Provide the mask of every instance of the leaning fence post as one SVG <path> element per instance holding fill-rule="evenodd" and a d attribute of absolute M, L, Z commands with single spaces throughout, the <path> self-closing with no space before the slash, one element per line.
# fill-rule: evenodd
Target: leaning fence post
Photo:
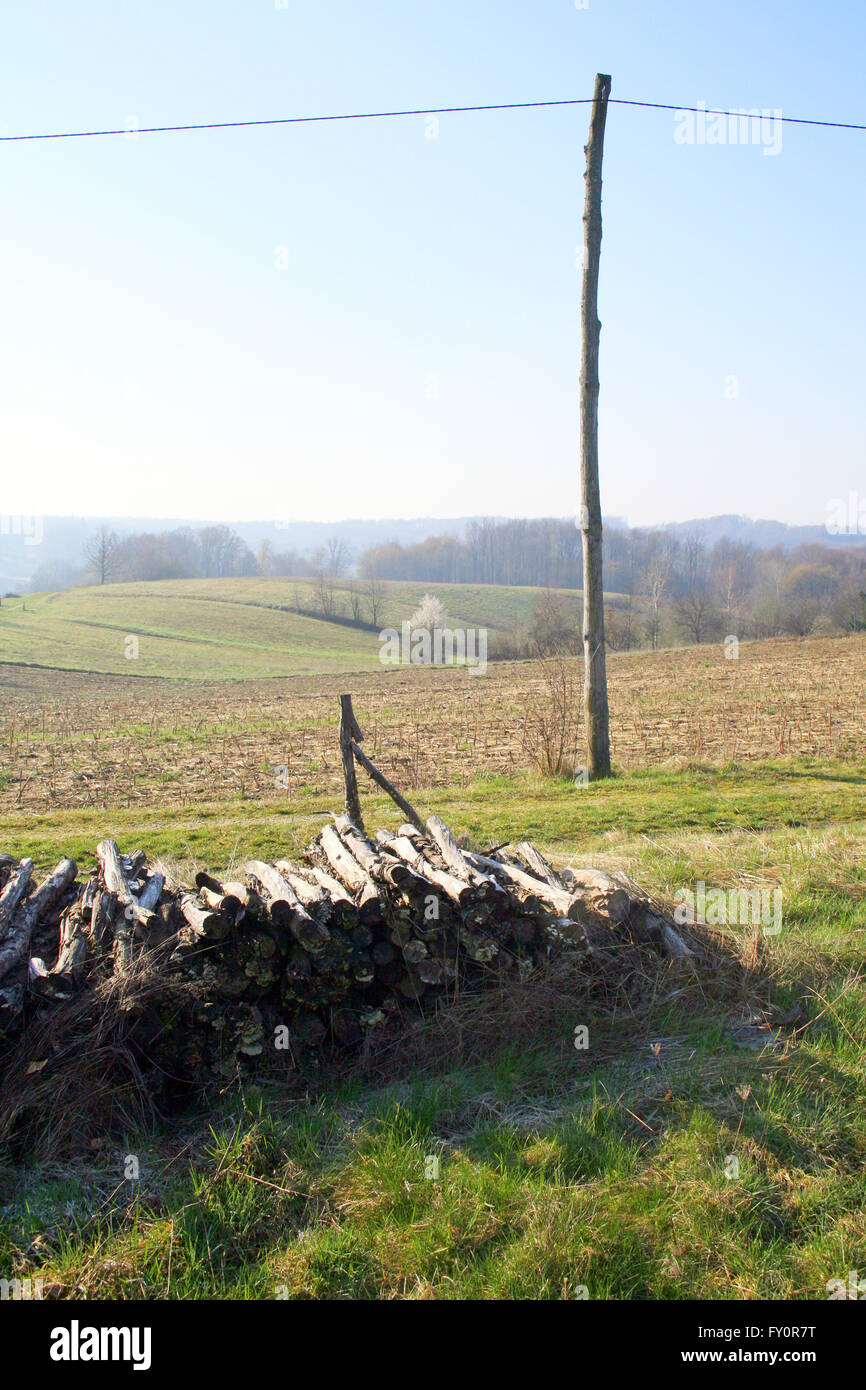
<path fill-rule="evenodd" d="M 352 821 L 361 831 L 364 827 L 357 784 L 352 743 L 362 741 L 363 735 L 355 718 L 352 707 L 352 699 L 350 694 L 341 694 L 340 699 L 341 710 L 340 731 L 340 747 L 344 774 L 346 811 Z"/>

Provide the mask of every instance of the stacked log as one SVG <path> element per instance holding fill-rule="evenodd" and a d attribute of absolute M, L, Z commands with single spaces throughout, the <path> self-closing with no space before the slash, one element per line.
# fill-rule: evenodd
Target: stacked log
<path fill-rule="evenodd" d="M 60 922 L 69 909 L 64 906 L 70 899 L 74 902 L 78 896 L 78 887 L 74 883 L 78 867 L 72 859 L 64 859 L 38 887 L 34 888 L 32 880 L 33 863 L 29 857 L 17 862 L 10 856 L 3 854 L 0 858 L 0 881 L 3 885 L 0 895 L 0 1029 L 7 1027 L 23 1011 L 28 975 L 31 945 L 36 927 L 55 916 Z"/>
<path fill-rule="evenodd" d="M 663 956 L 689 954 L 666 912 L 626 877 L 587 869 L 557 872 L 528 841 L 482 854 L 462 849 L 448 827 L 434 815 L 422 830 L 415 821 L 369 836 L 345 814 L 323 827 L 300 861 L 249 859 L 230 880 L 200 872 L 192 885 L 179 882 L 166 864 L 149 865 L 142 850 L 126 856 L 112 839 L 99 842 L 92 874 L 78 883 L 76 864 L 67 858 L 36 887 L 31 860 L 0 855 L 0 1031 L 13 1031 L 34 1011 L 49 1009 L 105 981 L 151 983 L 147 1016 L 136 1023 L 151 1060 L 166 1074 L 199 1080 L 204 1071 L 224 1071 L 282 1047 L 299 1067 L 330 1046 L 352 1049 L 399 1025 L 402 1016 L 513 973 L 522 975 L 557 951 L 577 967 L 592 970 L 594 940 L 639 942 Z M 159 1007 L 159 981 L 170 982 L 173 1013 Z M 178 981 L 186 1002 L 177 1013 Z"/>

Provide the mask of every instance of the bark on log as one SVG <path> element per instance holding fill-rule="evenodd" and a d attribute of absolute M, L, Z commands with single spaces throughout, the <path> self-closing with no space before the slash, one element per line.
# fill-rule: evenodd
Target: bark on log
<path fill-rule="evenodd" d="M 133 931 L 132 924 L 122 909 L 117 912 L 112 943 L 113 971 L 114 976 L 122 976 L 131 969 L 134 957 L 133 944 Z"/>
<path fill-rule="evenodd" d="M 233 897 L 242 904 L 246 915 L 256 918 L 267 916 L 267 909 L 264 899 L 246 884 L 238 881 L 226 881 L 222 886 L 226 896 Z"/>
<path fill-rule="evenodd" d="M 378 830 L 377 839 L 393 853 L 398 855 L 407 862 L 416 874 L 424 878 L 441 890 L 461 909 L 468 907 L 475 901 L 475 891 L 470 883 L 459 879 L 445 870 L 438 869 L 427 860 L 418 845 L 406 836 L 396 835 L 386 830 Z"/>
<path fill-rule="evenodd" d="M 164 876 L 159 873 L 151 873 L 148 877 L 142 892 L 138 895 L 138 906 L 146 911 L 154 912 L 159 903 L 165 884 Z"/>
<path fill-rule="evenodd" d="M 344 930 L 350 930 L 358 924 L 359 911 L 354 901 L 342 883 L 321 867 L 316 865 L 310 867 L 308 871 L 314 882 L 325 893 L 330 906 L 330 922 Z"/>
<path fill-rule="evenodd" d="M 60 862 L 54 870 L 19 908 L 8 924 L 4 935 L 0 941 L 0 979 L 4 978 L 9 971 L 27 959 L 34 929 L 69 889 L 75 878 L 78 869 L 74 860 L 66 859 Z"/>
<path fill-rule="evenodd" d="M 563 871 L 562 877 L 568 889 L 578 897 L 591 918 L 602 923 L 624 922 L 628 917 L 634 901 L 630 890 L 615 876 L 600 870 L 582 868 Z"/>
<path fill-rule="evenodd" d="M 99 875 L 95 874 L 87 881 L 81 900 L 82 915 L 88 922 L 92 921 L 93 912 L 102 890 Z"/>
<path fill-rule="evenodd" d="M 318 840 L 329 864 L 337 876 L 354 895 L 361 894 L 366 889 L 374 887 L 369 876 L 344 843 L 333 826 L 324 826 Z"/>
<path fill-rule="evenodd" d="M 634 900 L 632 894 L 622 881 L 601 870 L 589 869 L 568 870 L 561 878 L 568 885 L 564 891 L 552 888 L 522 871 L 512 864 L 502 863 L 503 869 L 519 883 L 528 886 L 535 884 L 537 892 L 561 915 L 578 921 L 584 912 L 587 917 L 604 925 L 616 925 L 627 921 Z M 573 902 L 569 909 L 563 903 L 563 896 Z M 486 860 L 486 863 L 502 862 Z"/>
<path fill-rule="evenodd" d="M 269 897 L 268 907 L 275 922 L 285 925 L 303 948 L 314 955 L 325 951 L 331 939 L 328 929 L 312 918 L 306 910 L 288 881 L 273 867 L 261 861 L 250 861 L 244 865 L 244 872 L 262 884 Z"/>
<path fill-rule="evenodd" d="M 227 920 L 234 928 L 246 917 L 246 907 L 239 897 L 234 894 L 221 891 L 217 892 L 207 887 L 199 887 L 199 895 L 209 909 Z"/>
<path fill-rule="evenodd" d="M 565 886 L 559 876 L 543 855 L 528 841 L 521 841 L 516 846 L 516 853 L 531 873 L 553 888 L 562 890 Z"/>
<path fill-rule="evenodd" d="M 100 892 L 94 904 L 91 915 L 90 930 L 91 941 L 95 950 L 99 952 L 104 952 L 110 949 L 114 928 L 114 920 L 118 907 L 116 895 L 106 890 Z"/>
<path fill-rule="evenodd" d="M 154 913 L 140 906 L 130 887 L 117 844 L 112 840 L 103 840 L 97 846 L 97 856 L 101 867 L 103 881 L 107 889 L 115 894 L 127 921 L 136 923 L 146 930 L 150 928 L 154 920 Z"/>
<path fill-rule="evenodd" d="M 215 941 L 226 940 L 231 930 L 231 922 L 220 913 L 202 904 L 195 893 L 187 892 L 182 894 L 179 900 L 179 909 L 186 923 L 197 934 Z"/>
<path fill-rule="evenodd" d="M 130 855 L 121 855 L 120 857 L 123 873 L 128 880 L 137 878 L 142 867 L 146 861 L 146 855 L 144 850 L 138 850 Z"/>
<path fill-rule="evenodd" d="M 321 912 L 327 913 L 330 906 L 327 893 L 321 885 L 308 880 L 293 861 L 281 859 L 276 861 L 275 867 L 292 888 L 301 903 L 311 915 L 317 915 Z"/>
<path fill-rule="evenodd" d="M 467 852 L 467 858 L 471 864 L 487 872 L 499 875 L 520 891 L 524 905 L 530 911 L 543 911 L 550 908 L 559 916 L 579 918 L 581 905 L 577 899 L 563 889 L 554 888 L 513 865 L 499 860 Z"/>
<path fill-rule="evenodd" d="M 29 858 L 22 859 L 9 879 L 0 896 L 0 940 L 4 936 L 9 927 L 20 902 L 29 888 L 33 870 L 33 861 Z"/>
<path fill-rule="evenodd" d="M 472 884 L 483 896 L 494 897 L 502 892 L 501 884 L 487 871 L 475 864 L 470 856 L 460 849 L 451 831 L 440 817 L 433 815 L 427 820 L 427 829 L 439 850 L 449 869 L 456 877 Z"/>
<path fill-rule="evenodd" d="M 60 940 L 60 947 L 57 961 L 51 973 L 52 979 L 62 978 L 77 987 L 81 982 L 87 958 L 90 953 L 90 935 L 87 924 L 76 905 L 65 912 L 61 921 Z"/>
<path fill-rule="evenodd" d="M 334 827 L 343 843 L 357 862 L 374 882 L 381 882 L 405 891 L 419 886 L 423 892 L 423 884 L 418 884 L 419 877 L 398 857 L 383 853 L 352 823 L 347 815 L 335 816 Z"/>

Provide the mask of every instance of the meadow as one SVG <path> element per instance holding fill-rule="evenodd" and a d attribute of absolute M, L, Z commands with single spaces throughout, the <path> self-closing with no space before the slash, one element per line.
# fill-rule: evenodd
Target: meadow
<path fill-rule="evenodd" d="M 782 931 L 775 937 L 750 924 L 713 927 L 710 942 L 726 971 L 663 971 L 624 1002 L 566 984 L 532 1005 L 502 997 L 492 1018 L 442 1047 L 433 1033 L 423 1066 L 357 1067 L 240 1080 L 200 1111 L 46 1134 L 39 1150 L 0 1158 L 0 1264 L 6 1273 L 44 1279 L 45 1297 L 825 1299 L 828 1281 L 866 1268 L 866 989 L 861 971 L 866 940 L 866 642 L 861 636 L 742 644 L 735 661 L 720 646 L 611 656 L 609 669 L 616 778 L 587 786 L 539 775 L 526 718 L 550 688 L 539 662 L 494 663 L 483 678 L 461 670 L 387 670 L 328 649 L 333 668 L 285 673 L 296 649 L 258 648 L 237 680 L 203 681 L 198 656 L 160 676 L 123 665 L 85 668 L 105 630 L 70 638 L 65 671 L 1 642 L 22 642 L 24 615 L 0 627 L 2 849 L 31 854 L 42 869 L 71 852 L 89 869 L 99 837 L 172 859 L 182 873 L 299 852 L 341 797 L 337 694 L 350 688 L 368 752 L 426 814 L 434 810 L 481 847 L 529 836 L 555 863 L 620 868 L 665 900 L 700 881 L 727 889 L 768 885 L 782 891 Z M 369 825 L 396 826 L 400 813 L 380 794 L 361 786 Z M 241 668 L 246 606 L 225 640 Z M 175 601 L 201 612 L 214 600 L 179 594 Z M 121 609 L 112 633 L 130 632 L 132 608 Z M 589 1027 L 588 1050 L 573 1047 L 577 1023 Z M 287 615 L 263 608 L 249 620 L 284 622 Z M 139 1158 L 139 1178 L 124 1177 L 128 1155 Z M 255 661 L 284 665 L 268 678 Z M 370 634 L 333 627 L 354 642 Z M 178 627 L 184 649 L 197 634 Z"/>
<path fill-rule="evenodd" d="M 122 675 L 126 678 L 157 677 L 175 681 L 249 679 L 374 669 L 379 666 L 378 628 L 398 627 L 412 614 L 430 584 L 379 582 L 375 627 L 349 626 L 315 617 L 318 602 L 313 580 L 245 578 L 184 580 L 85 587 L 54 593 L 4 599 L 0 612 L 0 661 L 42 668 Z M 484 626 L 492 633 L 510 633 L 530 623 L 540 590 L 524 586 L 434 585 L 455 627 Z M 333 586 L 336 612 L 350 615 L 353 590 L 357 590 L 361 623 L 370 623 L 371 611 L 364 584 L 337 580 Z M 577 606 L 579 595 L 562 590 L 565 601 Z M 137 638 L 136 655 L 130 658 L 129 638 Z"/>

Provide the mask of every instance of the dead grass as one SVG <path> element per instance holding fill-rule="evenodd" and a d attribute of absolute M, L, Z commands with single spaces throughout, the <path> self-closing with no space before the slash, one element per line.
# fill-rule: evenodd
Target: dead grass
<path fill-rule="evenodd" d="M 428 1015 L 409 1006 L 381 1038 L 369 1037 L 361 1054 L 350 1055 L 334 1050 L 314 1069 L 287 1071 L 283 1062 L 259 1063 L 254 1074 L 293 1096 L 327 1093 L 344 1082 L 374 1084 L 487 1063 L 501 1053 L 503 1036 L 514 1049 L 533 1048 L 539 1038 L 559 1038 L 560 1057 L 573 1056 L 575 1023 L 590 1015 L 605 1026 L 638 1028 L 674 1004 L 680 1021 L 711 1009 L 731 1011 L 766 994 L 761 959 L 750 941 L 738 950 L 722 934 L 703 928 L 682 932 L 694 958 L 677 962 L 647 947 L 614 938 L 607 929 L 591 929 L 592 955 L 568 948 L 518 976 L 492 972 L 487 982 L 440 999 Z M 155 1043 L 166 1027 L 182 1026 L 195 988 L 163 974 L 159 967 L 171 943 L 140 959 L 125 976 L 111 977 L 33 1021 L 4 1057 L 0 1078 L 0 1143 L 16 1162 L 86 1154 L 94 1143 L 165 1119 L 192 1104 L 212 1102 L 226 1090 L 226 1080 L 214 1077 L 207 1094 L 169 1076 L 151 1060 Z"/>
<path fill-rule="evenodd" d="M 483 678 L 456 669 L 385 669 L 371 673 L 208 684 L 102 676 L 1 666 L 0 746 L 4 751 L 0 806 L 34 810 L 70 807 L 178 807 L 203 799 L 284 798 L 288 805 L 301 793 L 340 791 L 341 769 L 336 736 L 339 693 L 350 683 L 368 754 L 403 788 L 469 785 L 478 779 L 532 768 L 536 755 L 531 733 L 532 711 L 549 693 L 544 667 L 534 662 L 494 663 Z M 612 755 L 620 769 L 754 761 L 773 758 L 844 759 L 861 755 L 866 717 L 866 636 L 742 643 L 738 661 L 726 660 L 721 645 L 662 652 L 612 653 L 609 659 Z M 580 684 L 580 664 L 573 662 L 576 685 Z"/>
<path fill-rule="evenodd" d="M 126 974 L 109 977 L 31 1020 L 12 1045 L 4 1047 L 0 1080 L 0 1146 L 16 1161 L 85 1153 L 97 1137 L 141 1126 L 162 1119 L 148 1062 L 148 1045 L 143 1038 L 142 1023 L 150 1022 L 150 1041 L 154 1036 L 148 1014 L 158 1001 L 161 1019 L 182 1013 L 189 1000 L 190 992 L 162 974 L 158 965 L 167 952 L 157 949 L 150 958 L 141 957 Z"/>

